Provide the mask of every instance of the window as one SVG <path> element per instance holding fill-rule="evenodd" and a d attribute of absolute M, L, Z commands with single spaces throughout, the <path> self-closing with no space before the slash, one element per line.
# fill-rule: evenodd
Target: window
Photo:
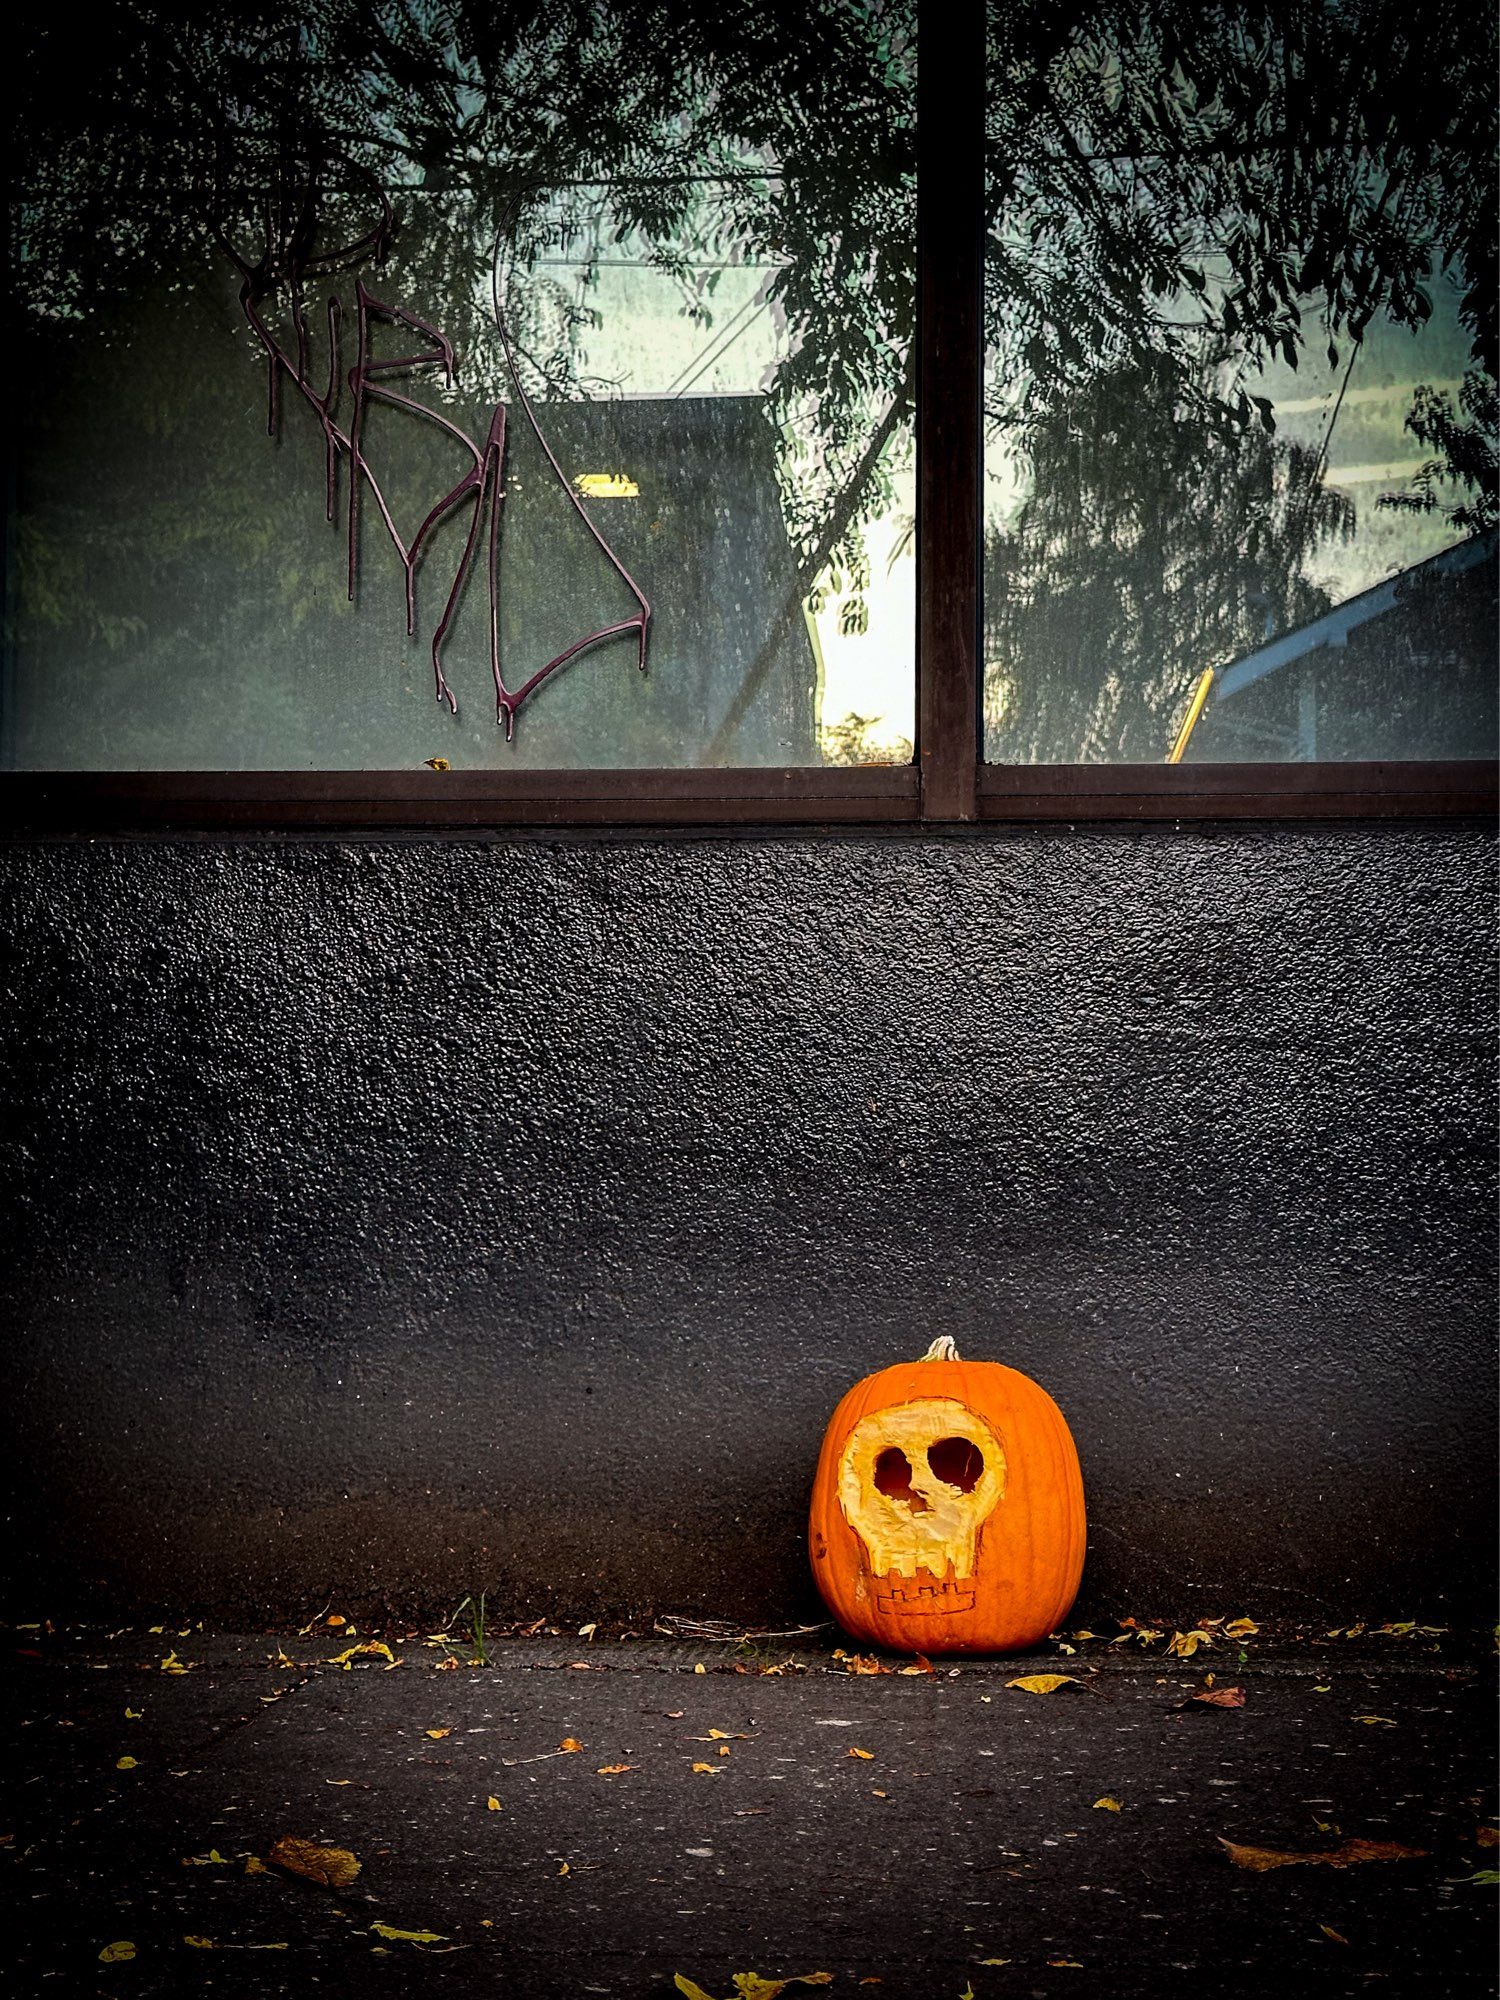
<path fill-rule="evenodd" d="M 576 12 L 277 4 L 171 28 L 131 8 L 95 43 L 35 23 L 12 230 L 16 346 L 0 748 L 13 821 L 26 825 L 714 820 L 896 820 L 1482 809 L 1493 788 L 1494 328 L 1482 257 L 1490 226 L 1487 29 L 1426 24 L 1420 49 L 1380 35 L 1370 0 L 1335 0 L 1277 23 L 1180 7 L 931 6 L 908 0 L 815 0 L 799 11 L 608 0 Z"/>

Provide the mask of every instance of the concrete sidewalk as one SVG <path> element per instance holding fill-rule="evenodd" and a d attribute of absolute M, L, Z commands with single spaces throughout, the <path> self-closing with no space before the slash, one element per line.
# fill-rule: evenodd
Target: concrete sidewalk
<path fill-rule="evenodd" d="M 1478 1831 L 1493 1822 L 1492 1700 L 1485 1657 L 1415 1633 L 1332 1641 L 1224 1640 L 1186 1660 L 1136 1636 L 1030 1660 L 940 1662 L 937 1674 L 851 1673 L 830 1634 L 802 1647 L 539 1637 L 494 1642 L 488 1667 L 385 1631 L 389 1651 L 331 1657 L 369 1636 L 224 1638 L 172 1631 L 12 1633 L 8 1649 L 14 1763 L 0 1864 L 11 1882 L 0 1952 L 3 1994 L 577 1996 L 670 2000 L 679 1973 L 716 1999 L 736 1993 L 734 1975 L 832 1975 L 830 1992 L 882 2000 L 1184 1993 L 1440 1994 L 1491 1990 L 1495 1856 Z M 1251 1872 L 1232 1864 L 1221 1841 L 1326 1852 L 1353 1838 L 1424 1850 L 1418 1857 Z M 352 1851 L 361 1872 L 339 1891 L 260 1862 L 287 1834 Z M 1208 1675 L 1245 1690 L 1242 1708 L 1194 1702 Z M 1031 1672 L 1079 1677 L 1045 1694 L 1006 1686 Z"/>

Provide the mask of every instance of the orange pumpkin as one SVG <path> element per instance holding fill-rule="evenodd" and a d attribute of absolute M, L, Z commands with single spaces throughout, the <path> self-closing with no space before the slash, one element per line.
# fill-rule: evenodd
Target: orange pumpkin
<path fill-rule="evenodd" d="M 920 1653 L 1015 1651 L 1035 1644 L 1065 1617 L 1077 1592 L 1085 1551 L 1084 1497 L 1077 1451 L 1062 1415 L 1047 1393 L 1023 1374 L 999 1363 L 960 1361 L 951 1339 L 939 1339 L 920 1361 L 891 1366 L 859 1382 L 841 1401 L 826 1432 L 812 1491 L 809 1534 L 813 1574 L 828 1608 L 850 1634 L 892 1649 Z"/>

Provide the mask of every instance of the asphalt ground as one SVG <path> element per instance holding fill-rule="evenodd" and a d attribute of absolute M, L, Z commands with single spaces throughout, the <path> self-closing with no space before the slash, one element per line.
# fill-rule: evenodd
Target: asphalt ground
<path fill-rule="evenodd" d="M 1178 1658 L 1136 1632 L 1027 1660 L 937 1662 L 935 1673 L 851 1672 L 832 1635 L 733 1646 L 661 1638 L 502 1638 L 475 1667 L 470 1645 L 380 1634 L 385 1652 L 333 1657 L 369 1634 L 230 1637 L 170 1629 L 113 1633 L 12 1631 L 7 1648 L 9 1772 L 0 1827 L 0 1992 L 9 1995 L 472 1996 L 669 2000 L 679 1992 L 770 2000 L 749 1978 L 832 1977 L 784 1990 L 893 2000 L 1168 1994 L 1486 1994 L 1495 1988 L 1493 1662 L 1444 1634 L 1226 1640 Z M 1235 1865 L 1223 1842 L 1336 1856 L 1349 1840 L 1418 1851 L 1339 1867 L 1306 1860 L 1259 1871 Z M 338 1889 L 266 1861 L 285 1835 L 353 1854 L 360 1873 Z M 1059 1671 L 1076 1678 L 1040 1694 L 1007 1683 Z M 1239 1686 L 1242 1707 L 1194 1699 Z"/>

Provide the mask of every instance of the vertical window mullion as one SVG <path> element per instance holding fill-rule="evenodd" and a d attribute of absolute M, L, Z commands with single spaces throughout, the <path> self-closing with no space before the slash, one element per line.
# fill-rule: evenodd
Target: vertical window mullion
<path fill-rule="evenodd" d="M 984 0 L 920 0 L 918 86 L 918 743 L 923 819 L 957 821 L 974 819 L 979 741 L 983 222 Z"/>

